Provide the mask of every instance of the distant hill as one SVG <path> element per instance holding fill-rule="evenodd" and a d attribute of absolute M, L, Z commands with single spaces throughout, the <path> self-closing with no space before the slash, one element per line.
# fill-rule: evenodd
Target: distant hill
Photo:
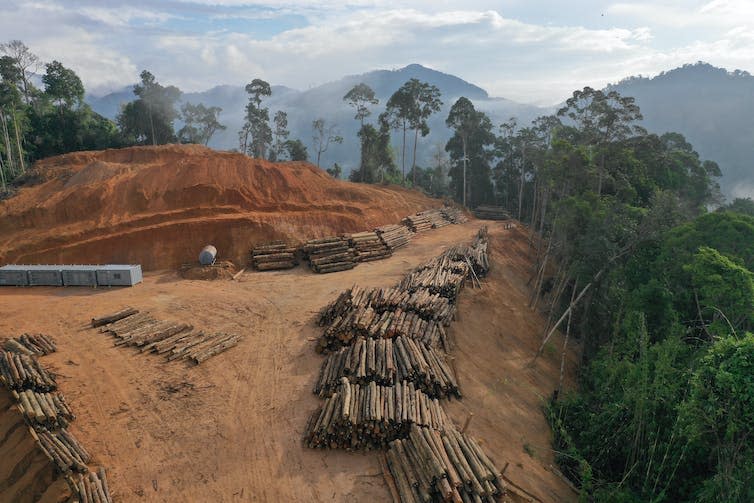
<path fill-rule="evenodd" d="M 407 80 L 415 78 L 437 86 L 442 91 L 443 109 L 430 119 L 430 136 L 420 139 L 417 157 L 418 165 L 428 165 L 431 161 L 432 146 L 445 144 L 451 135 L 444 123 L 450 108 L 458 97 L 464 96 L 472 100 L 478 108 L 489 114 L 494 124 L 499 124 L 514 115 L 523 124 L 551 110 L 498 98 L 490 98 L 486 91 L 455 76 L 436 71 L 414 63 L 398 70 L 378 70 L 359 75 L 353 75 L 306 90 L 298 91 L 282 86 L 272 86 L 272 97 L 264 101 L 272 116 L 277 109 L 287 111 L 291 137 L 301 139 L 312 153 L 311 122 L 320 116 L 330 123 L 336 123 L 344 141 L 342 145 L 332 145 L 323 156 L 322 165 L 327 168 L 337 161 L 348 172 L 358 164 L 359 150 L 357 134 L 359 123 L 353 118 L 354 112 L 341 98 L 356 84 L 364 82 L 374 89 L 381 103 L 374 107 L 369 121 L 375 122 L 389 97 Z M 222 107 L 221 122 L 227 126 L 227 130 L 218 132 L 212 139 L 210 146 L 217 149 L 233 149 L 238 147 L 238 133 L 243 123 L 243 116 L 248 97 L 243 86 L 230 86 L 224 85 L 203 92 L 183 94 L 183 99 L 189 102 Z M 114 120 L 122 104 L 133 100 L 132 85 L 102 97 L 87 96 L 86 100 L 95 111 Z M 396 151 L 400 151 L 400 137 L 395 133 L 393 144 Z M 396 160 L 400 169 L 400 156 Z"/>
<path fill-rule="evenodd" d="M 754 197 L 754 76 L 742 71 L 729 72 L 705 63 L 698 63 L 671 70 L 652 78 L 636 77 L 628 78 L 610 87 L 623 95 L 635 97 L 644 117 L 644 126 L 651 131 L 659 133 L 675 131 L 683 134 L 699 153 L 702 158 L 717 161 L 723 172 L 721 186 L 725 195 Z"/>
<path fill-rule="evenodd" d="M 727 196 L 754 196 L 754 77 L 743 71 L 730 72 L 701 62 L 665 72 L 653 78 L 631 77 L 607 88 L 617 90 L 623 95 L 635 97 L 645 118 L 643 125 L 652 132 L 676 131 L 684 134 L 704 159 L 718 161 L 723 172 L 722 189 Z M 279 109 L 288 113 L 291 136 L 302 140 L 311 149 L 311 121 L 320 117 L 337 124 L 345 142 L 341 145 L 332 145 L 323 157 L 322 165 L 327 168 L 337 161 L 348 172 L 358 164 L 359 152 L 357 135 L 358 123 L 353 118 L 353 110 L 342 101 L 342 97 L 357 83 L 364 82 L 374 89 L 380 101 L 369 120 L 374 122 L 392 93 L 410 78 L 417 78 L 437 86 L 442 91 L 443 109 L 430 119 L 431 135 L 420 140 L 418 163 L 427 167 L 431 162 L 433 149 L 447 141 L 450 134 L 444 123 L 450 107 L 459 96 L 466 96 L 491 117 L 496 126 L 511 117 L 517 117 L 520 124 L 525 124 L 538 116 L 553 113 L 555 108 L 544 108 L 489 96 L 485 90 L 458 77 L 433 70 L 416 63 L 397 70 L 378 70 L 359 75 L 353 75 L 306 90 L 301 91 L 281 86 L 272 86 L 273 95 L 264 102 L 272 114 Z M 223 150 L 237 148 L 237 134 L 242 124 L 247 97 L 243 86 L 223 85 L 203 92 L 183 94 L 184 101 L 222 107 L 221 121 L 229 128 L 213 136 L 210 146 Z M 102 97 L 87 97 L 87 101 L 96 111 L 109 118 L 115 118 L 121 105 L 136 98 L 129 87 Z M 400 149 L 400 135 L 395 134 L 392 143 L 397 153 Z M 400 156 L 396 159 L 400 169 Z"/>

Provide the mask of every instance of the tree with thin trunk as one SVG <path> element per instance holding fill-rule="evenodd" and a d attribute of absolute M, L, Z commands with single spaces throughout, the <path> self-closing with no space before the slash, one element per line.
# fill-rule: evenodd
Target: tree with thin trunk
<path fill-rule="evenodd" d="M 326 121 L 322 118 L 318 118 L 312 122 L 313 137 L 313 143 L 314 149 L 317 153 L 316 162 L 317 167 L 320 167 L 321 155 L 326 152 L 332 142 L 338 144 L 342 143 L 343 139 L 337 132 L 337 124 L 327 125 Z"/>

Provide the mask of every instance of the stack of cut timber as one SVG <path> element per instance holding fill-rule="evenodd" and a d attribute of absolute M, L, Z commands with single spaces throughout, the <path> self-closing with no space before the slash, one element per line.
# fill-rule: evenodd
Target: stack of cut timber
<path fill-rule="evenodd" d="M 499 206 L 478 206 L 474 211 L 475 216 L 480 219 L 495 220 L 506 220 L 510 219 L 510 216 L 504 208 Z"/>
<path fill-rule="evenodd" d="M 416 213 L 418 214 L 416 216 L 425 217 L 431 222 L 433 228 L 440 228 L 450 224 L 450 222 L 444 218 L 443 214 L 441 209 L 431 209 Z"/>
<path fill-rule="evenodd" d="M 56 390 L 57 387 L 54 376 L 41 366 L 36 358 L 20 354 L 3 351 L 0 354 L 0 381 L 9 389 L 14 391 L 31 390 L 39 392 L 48 392 Z"/>
<path fill-rule="evenodd" d="M 459 208 L 447 206 L 443 208 L 442 207 L 441 211 L 444 218 L 449 222 L 453 224 L 462 224 L 468 222 L 468 219 Z"/>
<path fill-rule="evenodd" d="M 424 288 L 411 292 L 395 288 L 383 288 L 365 289 L 355 286 L 339 294 L 338 298 L 320 311 L 318 322 L 320 326 L 330 325 L 339 317 L 343 317 L 353 310 L 371 307 L 380 314 L 386 311 L 394 311 L 399 309 L 416 313 L 426 320 L 436 320 L 448 327 L 455 314 L 455 305 L 450 303 L 448 299 L 437 294 L 433 294 Z"/>
<path fill-rule="evenodd" d="M 32 435 L 42 450 L 47 456 L 58 468 L 62 473 L 69 474 L 73 471 L 80 473 L 85 473 L 89 471 L 86 465 L 90 459 L 90 455 L 80 444 L 70 432 L 64 428 L 56 431 L 50 431 L 46 430 L 36 431 L 29 429 Z"/>
<path fill-rule="evenodd" d="M 433 228 L 432 221 L 426 216 L 417 214 L 415 215 L 410 215 L 404 218 L 401 222 L 410 230 L 415 233 L 423 232 L 429 230 Z"/>
<path fill-rule="evenodd" d="M 472 438 L 460 433 L 453 428 L 447 428 L 443 433 L 412 425 L 408 438 L 396 440 L 390 443 L 386 455 L 388 468 L 399 494 L 402 503 L 435 502 L 452 502 L 457 503 L 479 501 L 498 502 L 505 494 L 505 485 L 498 469 Z"/>
<path fill-rule="evenodd" d="M 91 324 L 94 328 L 110 324 L 126 318 L 133 315 L 139 313 L 139 310 L 129 307 L 127 307 L 117 312 L 100 317 L 96 318 L 92 318 Z"/>
<path fill-rule="evenodd" d="M 57 348 L 53 340 L 49 337 L 42 334 L 23 334 L 20 337 L 8 340 L 3 343 L 3 349 L 26 355 L 46 355 L 55 352 Z"/>
<path fill-rule="evenodd" d="M 394 224 L 392 225 L 388 225 L 376 228 L 375 231 L 383 242 L 387 246 L 392 250 L 405 246 L 411 239 L 411 234 L 406 226 Z"/>
<path fill-rule="evenodd" d="M 390 386 L 403 381 L 413 382 L 416 388 L 433 398 L 443 398 L 453 395 L 460 398 L 461 394 L 457 382 L 444 357 L 437 351 L 409 338 L 397 337 L 393 339 L 371 339 L 359 338 L 352 344 L 330 354 L 321 368 L 318 380 L 313 392 L 323 398 L 332 394 L 340 384 L 343 377 L 347 377 L 351 384 L 365 385 L 372 381 L 384 386 Z"/>
<path fill-rule="evenodd" d="M 70 421 L 74 420 L 75 417 L 62 395 L 58 393 L 39 393 L 31 390 L 19 391 L 21 392 L 13 391 L 12 393 L 22 414 L 29 424 L 37 428 L 43 427 L 53 429 L 67 427 Z"/>
<path fill-rule="evenodd" d="M 432 399 L 419 390 L 415 389 L 413 383 L 404 382 L 393 386 L 379 386 L 373 381 L 366 385 L 350 384 L 347 378 L 342 378 L 338 390 L 325 400 L 325 405 L 311 416 L 305 432 L 305 443 L 312 448 L 329 448 L 368 449 L 385 447 L 390 441 L 408 436 L 411 424 L 442 430 L 451 424 L 437 399 Z"/>
<path fill-rule="evenodd" d="M 165 355 L 168 361 L 179 359 L 186 359 L 198 364 L 238 344 L 241 339 L 240 335 L 220 333 L 210 334 L 203 331 L 194 331 L 192 326 L 188 324 L 157 320 L 147 313 L 138 313 L 101 327 L 100 332 L 109 333 L 116 338 L 115 346 L 127 346 L 138 347 L 141 352 L 149 351 Z"/>
<path fill-rule="evenodd" d="M 353 247 L 350 247 L 348 238 L 342 236 L 326 238 L 307 241 L 303 247 L 303 251 L 313 271 L 319 273 L 325 273 L 336 272 L 351 269 L 356 265 Z"/>
<path fill-rule="evenodd" d="M 99 467 L 96 472 L 88 471 L 88 473 L 80 474 L 68 478 L 69 485 L 77 497 L 80 503 L 112 503 L 112 497 L 109 490 L 105 470 L 103 467 Z"/>
<path fill-rule="evenodd" d="M 454 302 L 461 288 L 468 273 L 469 267 L 465 263 L 457 262 L 458 267 L 453 269 L 449 268 L 435 267 L 427 268 L 415 271 L 407 275 L 399 284 L 398 288 L 414 292 L 420 289 L 424 289 L 447 298 L 452 302 Z M 459 272 L 463 265 L 466 265 L 465 272 Z"/>
<path fill-rule="evenodd" d="M 350 235 L 350 243 L 354 250 L 357 262 L 366 262 L 386 258 L 392 255 L 392 250 L 380 238 L 376 232 L 370 231 L 358 233 Z"/>
<path fill-rule="evenodd" d="M 337 318 L 326 328 L 318 344 L 318 350 L 322 352 L 328 352 L 336 350 L 342 346 L 350 344 L 356 337 L 361 336 L 371 338 L 391 338 L 399 336 L 404 336 L 420 341 L 428 346 L 436 346 L 441 343 L 445 344 L 446 333 L 441 323 L 433 320 L 425 320 L 415 313 L 398 309 L 394 311 L 385 311 L 380 314 L 371 307 L 360 307 L 349 312 L 346 316 Z"/>
<path fill-rule="evenodd" d="M 251 250 L 251 263 L 254 268 L 261 271 L 288 269 L 298 265 L 298 259 L 296 258 L 297 248 L 289 245 L 282 241 L 274 241 L 274 242 L 258 245 Z"/>

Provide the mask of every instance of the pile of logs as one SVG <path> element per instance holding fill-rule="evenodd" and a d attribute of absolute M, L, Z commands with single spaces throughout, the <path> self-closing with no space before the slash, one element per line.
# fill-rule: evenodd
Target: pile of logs
<path fill-rule="evenodd" d="M 354 251 L 350 246 L 348 237 L 339 236 L 307 241 L 303 248 L 303 252 L 313 271 L 319 273 L 328 273 L 341 271 L 351 269 L 356 266 Z"/>
<path fill-rule="evenodd" d="M 338 298 L 320 311 L 318 322 L 319 326 L 326 326 L 332 324 L 337 318 L 346 316 L 351 311 L 369 307 L 380 313 L 399 309 L 416 313 L 426 320 L 433 320 L 441 322 L 444 326 L 448 326 L 455 315 L 455 305 L 450 303 L 448 299 L 437 294 L 433 294 L 424 288 L 411 292 L 397 288 L 383 288 L 365 289 L 355 286 L 339 294 Z"/>
<path fill-rule="evenodd" d="M 241 339 L 240 335 L 220 333 L 210 334 L 200 330 L 195 331 L 191 325 L 184 323 L 176 323 L 157 320 L 147 313 L 137 313 L 120 319 L 112 323 L 101 326 L 100 331 L 104 333 L 108 333 L 116 338 L 115 346 L 130 346 L 139 348 L 140 353 L 148 351 L 159 354 L 164 355 L 168 361 L 180 359 L 186 359 L 198 364 L 238 344 Z"/>
<path fill-rule="evenodd" d="M 96 472 L 90 471 L 86 473 L 75 476 L 69 477 L 68 482 L 74 493 L 77 496 L 80 503 L 112 503 L 112 497 L 110 493 L 107 481 L 105 469 L 103 467 L 99 467 Z"/>
<path fill-rule="evenodd" d="M 403 225 L 396 225 L 395 224 L 378 227 L 375 231 L 386 246 L 392 250 L 405 246 L 411 240 L 411 234 L 407 227 Z"/>
<path fill-rule="evenodd" d="M 20 410 L 29 424 L 36 428 L 47 428 L 54 429 L 67 427 L 70 421 L 74 420 L 75 416 L 61 394 L 57 393 L 41 393 L 30 390 L 12 391 L 12 395 L 17 402 Z"/>
<path fill-rule="evenodd" d="M 350 235 L 350 245 L 354 250 L 356 261 L 361 262 L 371 261 L 386 258 L 392 255 L 392 249 L 386 245 L 374 231 L 367 231 L 365 232 L 357 233 Z"/>
<path fill-rule="evenodd" d="M 442 211 L 442 209 L 431 209 L 416 213 L 418 214 L 416 216 L 425 217 L 431 222 L 433 228 L 440 228 L 450 224 L 451 222 L 444 218 Z"/>
<path fill-rule="evenodd" d="M 19 337 L 8 340 L 3 343 L 3 349 L 26 355 L 46 355 L 57 351 L 57 349 L 53 339 L 42 334 L 24 334 Z"/>
<path fill-rule="evenodd" d="M 433 228 L 432 222 L 427 216 L 423 215 L 415 214 L 417 215 L 410 215 L 404 218 L 401 222 L 410 230 L 415 233 L 423 232 L 429 230 Z"/>
<path fill-rule="evenodd" d="M 0 380 L 9 390 L 16 391 L 31 390 L 44 393 L 56 390 L 57 386 L 54 376 L 48 372 L 45 368 L 40 365 L 38 359 L 25 355 L 4 351 L 0 351 Z"/>
<path fill-rule="evenodd" d="M 104 326 L 118 321 L 133 315 L 139 313 L 139 310 L 129 307 L 127 307 L 117 312 L 97 318 L 92 318 L 91 325 L 94 328 Z"/>
<path fill-rule="evenodd" d="M 73 471 L 80 473 L 88 473 L 88 468 L 86 464 L 91 458 L 89 454 L 79 443 L 72 434 L 64 428 L 55 431 L 51 431 L 44 429 L 40 431 L 30 430 L 32 435 L 48 458 L 55 464 L 62 473 L 69 474 Z"/>
<path fill-rule="evenodd" d="M 510 215 L 508 213 L 503 207 L 497 206 L 480 206 L 473 210 L 475 216 L 480 219 L 495 220 L 506 220 L 510 219 Z"/>
<path fill-rule="evenodd" d="M 454 302 L 463 285 L 470 268 L 465 262 L 454 262 L 452 267 L 443 267 L 443 262 L 438 260 L 434 262 L 431 267 L 422 268 L 408 274 L 400 283 L 398 288 L 412 292 L 424 289 L 432 293 L 445 297 L 451 301 Z"/>
<path fill-rule="evenodd" d="M 359 338 L 350 345 L 330 354 L 321 368 L 318 380 L 314 388 L 314 393 L 324 398 L 334 393 L 344 377 L 352 384 L 366 385 L 374 380 L 378 385 L 389 386 L 405 381 L 412 382 L 416 388 L 432 398 L 442 398 L 451 396 L 462 397 L 453 373 L 442 355 L 437 351 L 409 338 L 397 337 L 393 339 L 371 339 Z"/>
<path fill-rule="evenodd" d="M 418 314 L 400 309 L 379 313 L 371 307 L 352 309 L 346 316 L 336 318 L 325 330 L 323 336 L 319 339 L 318 350 L 325 353 L 336 350 L 342 346 L 351 344 L 356 337 L 361 336 L 371 338 L 391 338 L 399 336 L 409 337 L 430 346 L 446 345 L 446 333 L 441 323 L 433 320 L 425 320 Z"/>
<path fill-rule="evenodd" d="M 500 473 L 494 464 L 473 439 L 460 433 L 452 427 L 440 432 L 412 425 L 408 438 L 396 440 L 390 443 L 386 456 L 388 468 L 402 503 L 414 503 L 434 501 L 459 503 L 481 501 L 497 502 L 505 493 L 505 486 Z"/>
<path fill-rule="evenodd" d="M 289 269 L 298 265 L 297 252 L 297 248 L 289 245 L 282 241 L 275 241 L 256 246 L 251 251 L 251 265 L 256 269 L 260 271 Z"/>
<path fill-rule="evenodd" d="M 459 208 L 446 206 L 440 210 L 444 219 L 453 224 L 462 224 L 468 222 L 468 219 Z"/>
<path fill-rule="evenodd" d="M 405 382 L 392 386 L 379 386 L 373 381 L 364 385 L 350 383 L 347 378 L 342 378 L 337 390 L 325 401 L 325 405 L 311 416 L 305 432 L 304 441 L 310 448 L 334 448 L 359 449 L 384 448 L 390 441 L 408 436 L 411 424 L 442 430 L 451 425 L 450 421 L 437 399 L 432 399 L 414 387 L 413 383 Z"/>

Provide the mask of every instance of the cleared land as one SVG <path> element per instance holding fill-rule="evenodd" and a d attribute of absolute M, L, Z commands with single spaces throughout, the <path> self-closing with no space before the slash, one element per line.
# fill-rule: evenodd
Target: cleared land
<path fill-rule="evenodd" d="M 301 446 L 301 435 L 309 414 L 321 403 L 311 392 L 322 358 L 313 351 L 318 330 L 312 321 L 318 309 L 350 285 L 387 286 L 394 284 L 411 268 L 440 253 L 448 245 L 471 239 L 481 222 L 475 221 L 421 234 L 391 258 L 360 265 L 354 270 L 328 275 L 314 275 L 304 267 L 282 272 L 244 274 L 238 282 L 181 280 L 175 272 L 149 273 L 143 285 L 124 289 L 37 288 L 0 290 L 0 332 L 11 336 L 24 332 L 43 332 L 55 337 L 60 351 L 44 358 L 59 375 L 60 387 L 79 417 L 70 428 L 91 451 L 96 461 L 108 467 L 112 490 L 119 501 L 353 501 L 366 502 L 390 500 L 375 454 L 312 450 Z M 502 224 L 490 224 L 492 269 L 481 290 L 467 287 L 461 294 L 458 317 L 449 330 L 457 345 L 454 355 L 464 398 L 446 405 L 456 424 L 463 424 L 468 411 L 475 414 L 469 430 L 501 464 L 510 463 L 505 475 L 544 501 L 570 501 L 576 496 L 548 467 L 552 464 L 549 430 L 540 408 L 558 382 L 560 337 L 532 369 L 527 366 L 540 340 L 543 320 L 527 308 L 528 243 L 522 229 L 504 230 Z M 212 330 L 246 333 L 245 339 L 235 348 L 196 367 L 179 362 L 165 363 L 159 358 L 112 346 L 113 339 L 87 327 L 90 317 L 116 311 L 127 304 L 148 310 L 161 318 L 187 321 Z"/>

